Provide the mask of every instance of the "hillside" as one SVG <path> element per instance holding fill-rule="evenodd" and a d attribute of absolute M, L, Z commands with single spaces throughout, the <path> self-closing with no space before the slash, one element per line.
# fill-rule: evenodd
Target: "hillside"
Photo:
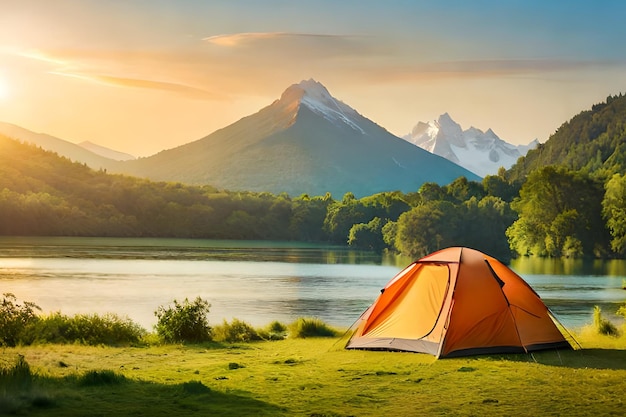
<path fill-rule="evenodd" d="M 0 135 L 0 235 L 129 236 L 183 236 L 190 237 L 224 233 L 219 226 L 231 212 L 227 211 L 217 215 L 212 211 L 221 207 L 214 201 L 230 203 L 223 195 L 208 187 L 184 187 L 178 184 L 155 183 L 150 181 L 92 170 L 83 164 L 73 162 L 52 152 Z M 215 224 L 205 224 L 214 220 Z M 194 223 L 201 222 L 204 226 Z"/>
<path fill-rule="evenodd" d="M 132 155 L 114 150 L 88 141 L 84 141 L 78 144 L 81 147 L 89 151 L 106 158 L 111 159 L 115 161 L 120 161 L 133 160 L 137 158 Z"/>
<path fill-rule="evenodd" d="M 368 197 L 359 203 L 359 211 L 329 222 L 330 231 L 325 231 L 324 226 L 328 211 L 338 203 L 327 197 L 291 199 L 266 193 L 219 191 L 210 186 L 193 186 L 170 182 L 158 182 L 94 170 L 49 151 L 0 135 L 0 236 L 73 236 L 170 237 L 221 239 L 320 241 L 333 241 L 338 229 L 345 230 L 336 240 L 345 245 L 349 228 L 355 223 L 370 220 L 375 217 L 396 221 L 401 213 L 409 207 L 401 195 L 391 194 Z M 351 200 L 349 207 L 357 203 Z"/>
<path fill-rule="evenodd" d="M 606 178 L 615 173 L 626 174 L 626 96 L 621 94 L 617 96 L 609 96 L 605 102 L 592 106 L 591 110 L 583 111 L 561 126 L 544 144 L 540 144 L 536 149 L 531 150 L 508 171 L 509 178 L 515 181 L 524 180 L 529 173 L 541 167 L 549 165 L 564 165 L 573 170 L 584 170 L 595 175 Z"/>
<path fill-rule="evenodd" d="M 323 195 L 329 192 L 335 197 L 340 197 L 349 191 L 360 197 L 384 191 L 415 192 L 425 182 L 433 182 L 444 185 L 463 175 L 471 180 L 480 180 L 477 175 L 439 156 L 432 154 L 391 134 L 344 103 L 332 97 L 323 85 L 311 79 L 291 86 L 275 102 L 256 113 L 194 142 L 145 158 L 120 164 L 116 171 L 157 180 L 178 181 L 190 184 L 209 184 L 229 190 L 245 190 L 278 194 L 285 192 L 295 197 L 302 194 Z"/>
<path fill-rule="evenodd" d="M 56 153 L 73 161 L 83 163 L 94 169 L 105 169 L 115 163 L 114 159 L 103 155 L 85 146 L 75 144 L 65 140 L 43 133 L 37 133 L 13 124 L 0 122 L 0 135 L 4 135 L 10 138 L 18 140 L 24 143 L 31 144 Z"/>

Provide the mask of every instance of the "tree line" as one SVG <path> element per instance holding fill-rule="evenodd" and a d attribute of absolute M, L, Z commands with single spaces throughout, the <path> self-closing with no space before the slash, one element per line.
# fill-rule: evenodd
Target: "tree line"
<path fill-rule="evenodd" d="M 533 171 L 524 181 L 508 179 L 504 169 L 478 183 L 462 177 L 445 186 L 427 182 L 413 193 L 385 192 L 361 198 L 348 193 L 338 200 L 329 194 L 317 196 L 224 191 L 208 186 L 189 186 L 178 183 L 156 182 L 98 171 L 37 148 L 3 138 L 0 142 L 0 235 L 155 237 L 306 241 L 349 245 L 356 248 L 379 251 L 391 250 L 413 257 L 420 257 L 439 249 L 451 246 L 469 246 L 505 260 L 517 255 L 589 257 L 618 257 L 626 254 L 626 176 L 617 173 L 604 181 L 581 170 L 577 171 L 561 166 L 549 166 Z"/>

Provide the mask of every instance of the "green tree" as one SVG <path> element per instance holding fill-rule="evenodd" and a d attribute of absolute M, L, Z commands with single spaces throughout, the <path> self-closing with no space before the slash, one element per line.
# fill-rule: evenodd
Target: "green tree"
<path fill-rule="evenodd" d="M 519 188 L 509 182 L 505 179 L 503 175 L 486 175 L 482 181 L 482 185 L 487 195 L 497 197 L 507 202 L 511 202 L 514 198 L 519 192 Z"/>
<path fill-rule="evenodd" d="M 387 248 L 395 250 L 398 250 L 396 244 L 396 239 L 398 226 L 397 222 L 392 221 L 388 221 L 381 229 L 383 240 Z"/>
<path fill-rule="evenodd" d="M 463 202 L 468 200 L 473 197 L 480 199 L 486 195 L 481 182 L 469 181 L 464 177 L 459 177 L 451 183 L 443 187 L 443 189 L 450 198 L 457 202 Z"/>
<path fill-rule="evenodd" d="M 335 201 L 329 205 L 324 222 L 323 228 L 332 242 L 345 244 L 347 242 L 349 231 L 354 224 L 368 222 L 370 219 L 363 205 L 357 200 L 351 197 L 347 193 L 342 202 Z"/>
<path fill-rule="evenodd" d="M 154 313 L 157 318 L 157 323 L 155 327 L 158 335 L 166 342 L 170 343 L 175 342 L 189 342 L 194 343 L 208 341 L 212 340 L 212 330 L 209 325 L 207 316 L 209 312 L 210 304 L 198 296 L 192 303 L 186 298 L 181 304 L 176 300 L 172 301 L 174 305 L 165 307 L 161 306 Z"/>
<path fill-rule="evenodd" d="M 382 229 L 384 225 L 383 221 L 380 218 L 376 217 L 367 223 L 361 223 L 353 225 L 349 232 L 348 243 L 351 246 L 358 248 L 377 251 L 378 252 L 382 251 L 385 247 L 385 242 L 383 238 Z"/>
<path fill-rule="evenodd" d="M 520 191 L 520 196 L 512 202 L 511 206 L 520 216 L 506 232 L 512 249 L 521 254 L 531 254 L 543 256 L 592 256 L 606 252 L 608 241 L 608 234 L 601 216 L 601 202 L 603 190 L 600 184 L 582 172 L 573 171 L 561 166 L 548 166 L 531 173 Z"/>
<path fill-rule="evenodd" d="M 422 202 L 434 201 L 438 201 L 445 200 L 447 196 L 446 190 L 438 184 L 433 182 L 426 182 L 420 187 L 419 192 Z"/>
<path fill-rule="evenodd" d="M 301 241 L 321 241 L 326 240 L 326 236 L 323 230 L 324 220 L 326 217 L 328 206 L 332 200 L 327 200 L 322 197 L 309 198 L 306 194 L 293 200 L 292 205 L 292 212 L 289 225 L 288 227 L 290 238 Z"/>
<path fill-rule="evenodd" d="M 437 250 L 453 245 L 457 240 L 457 234 L 459 230 L 459 219 L 457 215 L 457 209 L 452 203 L 445 201 L 431 201 L 414 208 L 400 216 L 397 222 L 397 233 L 395 241 L 396 247 L 402 254 L 415 258 L 422 257 Z"/>
<path fill-rule="evenodd" d="M 602 210 L 603 216 L 606 220 L 611 236 L 611 247 L 614 252 L 620 255 L 626 254 L 626 175 L 614 174 L 605 186 L 605 194 L 602 203 Z"/>
<path fill-rule="evenodd" d="M 39 319 L 36 310 L 41 310 L 39 306 L 31 302 L 24 302 L 22 305 L 18 304 L 15 295 L 11 293 L 4 293 L 0 307 L 0 346 L 8 346 L 12 347 L 21 342 L 21 338 L 26 328 L 36 323 Z"/>
<path fill-rule="evenodd" d="M 501 260 L 508 260 L 512 256 L 505 233 L 508 227 L 514 222 L 516 215 L 511 209 L 509 204 L 500 198 L 492 196 L 488 196 L 479 200 L 474 197 L 463 203 L 464 210 L 459 210 L 459 216 L 462 220 L 460 226 L 461 232 L 458 239 L 458 245 L 468 246 L 482 251 L 496 257 Z"/>

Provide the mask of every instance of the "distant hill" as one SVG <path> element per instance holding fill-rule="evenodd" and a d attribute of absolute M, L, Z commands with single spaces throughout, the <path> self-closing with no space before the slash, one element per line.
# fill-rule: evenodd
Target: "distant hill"
<path fill-rule="evenodd" d="M 626 96 L 621 94 L 617 96 L 609 96 L 605 102 L 591 106 L 591 110 L 583 111 L 562 125 L 545 143 L 540 145 L 518 161 L 508 172 L 508 176 L 513 180 L 522 180 L 532 171 L 538 168 L 549 165 L 564 165 L 574 170 L 584 170 L 602 177 L 607 177 L 614 173 L 626 174 Z"/>
<path fill-rule="evenodd" d="M 485 132 L 474 127 L 464 130 L 446 112 L 436 120 L 428 122 L 418 122 L 411 132 L 402 138 L 432 153 L 442 156 L 482 177 L 497 174 L 500 167 L 509 168 L 522 156 L 539 143 L 536 139 L 527 145 L 516 146 L 502 140 L 490 128 Z"/>
<path fill-rule="evenodd" d="M 116 171 L 157 180 L 177 181 L 190 184 L 207 184 L 226 189 L 277 193 L 320 195 L 330 192 L 334 197 L 340 197 L 348 191 L 358 196 L 370 195 L 378 192 L 398 190 L 405 192 L 417 191 L 424 182 L 446 184 L 463 175 L 470 180 L 480 180 L 479 176 L 441 157 L 430 153 L 393 135 L 331 95 L 323 85 L 312 79 L 290 86 L 278 100 L 254 114 L 244 118 L 197 141 L 144 158 L 121 163 Z"/>
<path fill-rule="evenodd" d="M 122 161 L 133 160 L 137 158 L 132 155 L 114 150 L 88 141 L 84 141 L 78 144 L 81 147 L 91 152 L 104 157 L 110 159 L 117 161 Z"/>
<path fill-rule="evenodd" d="M 38 146 L 45 150 L 57 153 L 58 155 L 63 156 L 75 162 L 85 163 L 90 167 L 94 169 L 105 169 L 115 163 L 113 159 L 103 156 L 84 147 L 56 137 L 42 133 L 37 133 L 13 124 L 0 122 L 0 134 L 16 140 Z"/>

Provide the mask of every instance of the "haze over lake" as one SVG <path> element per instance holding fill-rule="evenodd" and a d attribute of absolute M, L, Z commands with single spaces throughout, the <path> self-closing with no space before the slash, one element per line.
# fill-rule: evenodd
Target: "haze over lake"
<path fill-rule="evenodd" d="M 46 313 L 60 310 L 64 314 L 87 313 L 126 315 L 150 331 L 156 322 L 154 311 L 161 305 L 168 305 L 175 299 L 202 297 L 211 304 L 209 320 L 213 325 L 235 317 L 256 326 L 263 326 L 274 320 L 290 322 L 301 316 L 317 317 L 335 326 L 349 327 L 374 300 L 383 286 L 412 260 L 337 247 L 297 243 L 171 239 L 59 238 L 16 238 L 2 237 L 0 241 L 0 292 L 14 294 L 21 301 L 34 301 Z M 548 260 L 523 258 L 514 261 L 511 266 L 535 289 L 564 325 L 574 328 L 590 323 L 593 306 L 600 305 L 606 315 L 615 319 L 614 312 L 626 299 L 626 291 L 622 290 L 622 279 L 626 277 L 626 261 L 608 261 Z"/>

